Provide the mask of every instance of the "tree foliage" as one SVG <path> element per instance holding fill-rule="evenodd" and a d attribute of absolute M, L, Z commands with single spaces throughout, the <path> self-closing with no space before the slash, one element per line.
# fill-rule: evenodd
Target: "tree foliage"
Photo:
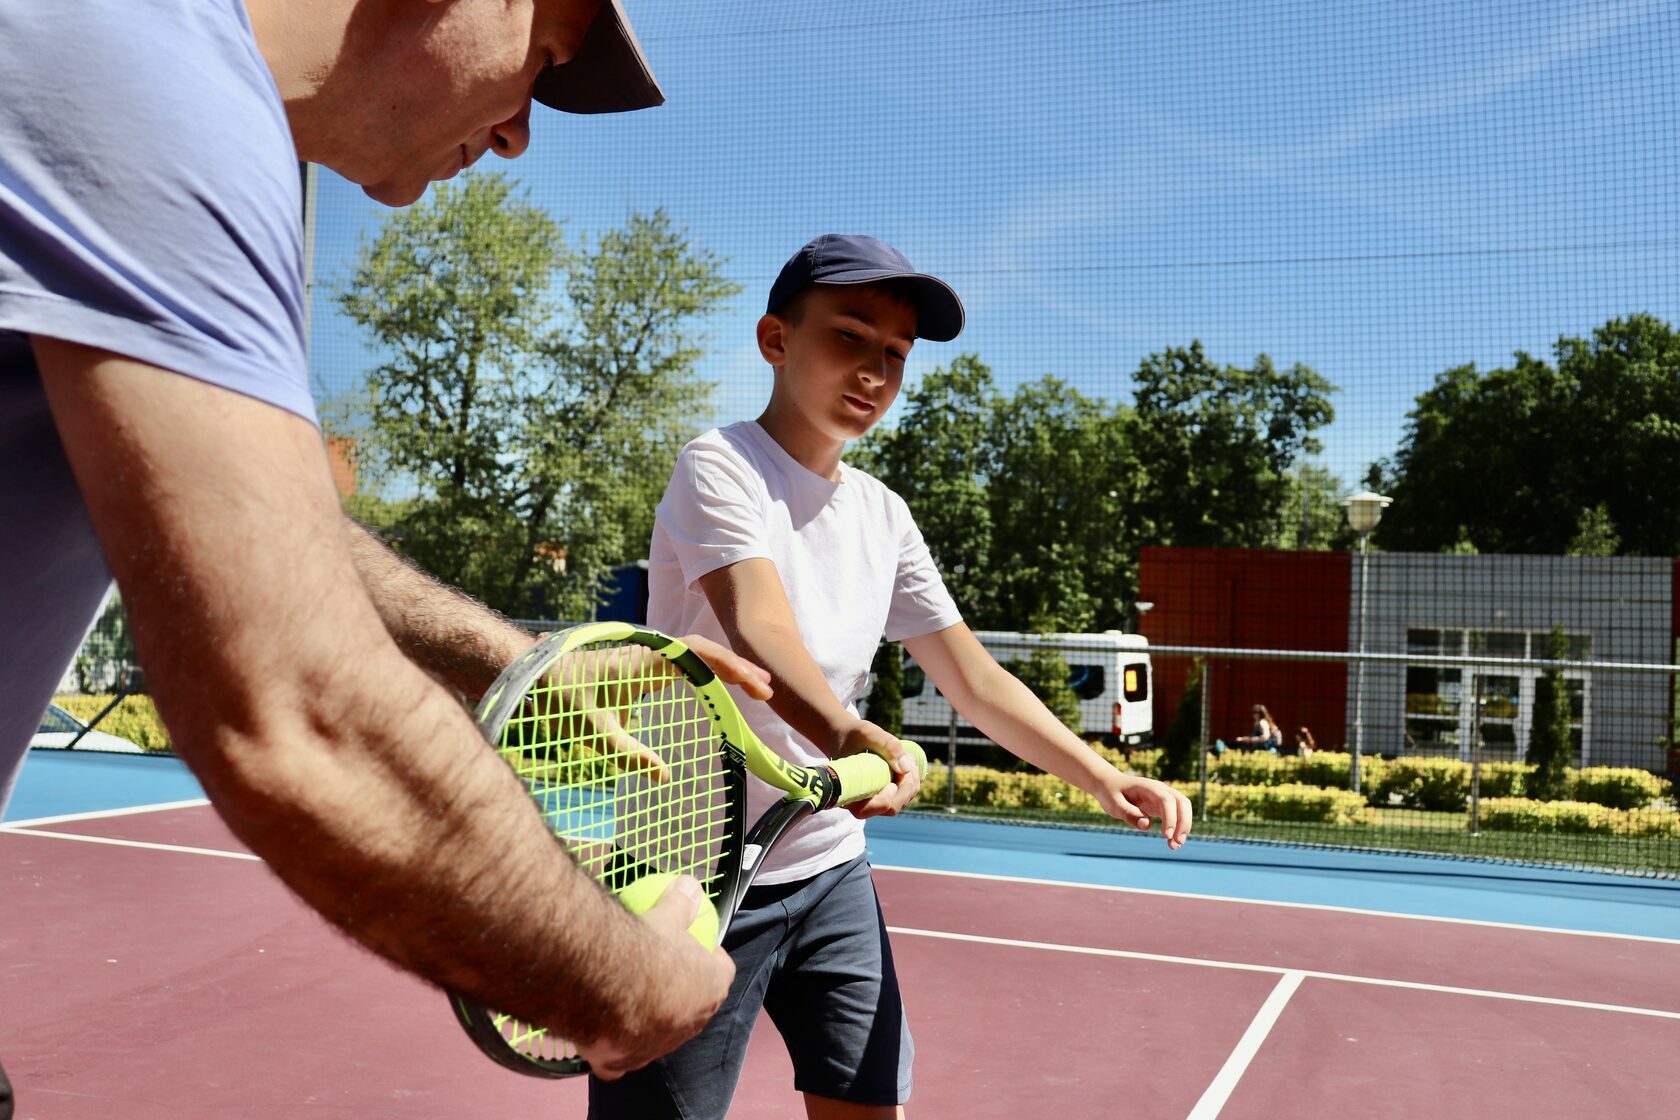
<path fill-rule="evenodd" d="M 1205 663 L 1198 658 L 1188 676 L 1175 717 L 1163 740 L 1159 777 L 1168 780 L 1188 780 L 1196 774 L 1197 751 L 1205 749 L 1204 732 L 1201 707 Z"/>
<path fill-rule="evenodd" d="M 1382 548 L 1438 552 L 1464 540 L 1480 552 L 1669 555 L 1680 553 L 1680 494 L 1668 483 L 1680 469 L 1680 336 L 1670 324 L 1646 313 L 1608 321 L 1588 338 L 1560 337 L 1551 362 L 1518 352 L 1509 366 L 1482 373 L 1471 364 L 1446 370 L 1418 397 L 1394 460 L 1378 465 L 1376 480 L 1395 500 L 1375 535 Z"/>
<path fill-rule="evenodd" d="M 1214 366 L 1197 345 L 1150 358 L 1139 372 L 1138 407 L 1089 397 L 1052 376 L 1026 382 L 1007 393 L 999 389 L 991 368 L 974 355 L 963 355 L 906 390 L 895 425 L 873 432 L 848 455 L 852 463 L 875 474 L 905 498 L 968 621 L 978 628 L 1079 632 L 1136 625 L 1129 612 L 1136 593 L 1138 548 L 1148 544 L 1263 544 L 1295 529 L 1302 492 L 1310 503 L 1307 548 L 1338 540 L 1325 510 L 1339 484 L 1320 469 L 1299 467 L 1299 457 L 1318 450 L 1311 433 L 1330 419 L 1329 383 L 1301 365 L 1280 373 L 1262 356 L 1251 370 Z M 1204 498 L 1216 504 L 1205 514 L 1185 511 Z"/>
<path fill-rule="evenodd" d="M 1551 668 L 1543 671 L 1535 685 L 1535 695 L 1526 761 L 1535 767 L 1526 782 L 1526 796 L 1539 800 L 1557 800 L 1568 796 L 1570 767 L 1572 760 L 1571 708 L 1567 682 L 1561 671 Z M 1561 626 L 1554 626 L 1549 637 L 1546 658 L 1563 661 L 1569 654 L 1569 643 Z"/>
<path fill-rule="evenodd" d="M 865 718 L 894 735 L 901 735 L 903 728 L 903 698 L 904 678 L 901 648 L 896 642 L 882 642 L 878 647 L 871 668 L 874 675 L 874 683 L 866 701 Z"/>
<path fill-rule="evenodd" d="M 1144 359 L 1137 372 L 1135 454 L 1148 471 L 1138 515 L 1157 544 L 1262 547 L 1274 539 L 1291 498 L 1290 471 L 1302 458 L 1322 450 L 1313 433 L 1333 420 L 1330 382 L 1302 363 L 1280 370 L 1267 355 L 1259 355 L 1250 368 L 1218 365 L 1207 357 L 1200 343 L 1171 348 Z"/>
<path fill-rule="evenodd" d="M 393 215 L 375 240 L 365 247 L 339 300 L 346 313 L 369 333 L 383 360 L 367 376 L 364 396 L 345 410 L 358 441 L 358 454 L 374 475 L 413 489 L 398 502 L 361 502 L 398 546 L 436 576 L 511 614 L 590 618 L 602 573 L 613 564 L 643 554 L 654 509 L 677 449 L 694 434 L 710 386 L 694 374 L 700 351 L 694 324 L 739 291 L 721 274 L 719 258 L 692 243 L 663 211 L 632 215 L 626 226 L 570 249 L 553 219 L 515 194 L 506 178 L 479 173 L 436 188 L 424 203 Z"/>

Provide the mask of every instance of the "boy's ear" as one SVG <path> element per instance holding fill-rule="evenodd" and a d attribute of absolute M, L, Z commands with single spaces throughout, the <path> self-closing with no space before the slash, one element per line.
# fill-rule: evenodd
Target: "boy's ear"
<path fill-rule="evenodd" d="M 756 336 L 761 355 L 768 364 L 779 368 L 786 364 L 786 322 L 780 317 L 773 314 L 764 314 L 757 323 Z"/>

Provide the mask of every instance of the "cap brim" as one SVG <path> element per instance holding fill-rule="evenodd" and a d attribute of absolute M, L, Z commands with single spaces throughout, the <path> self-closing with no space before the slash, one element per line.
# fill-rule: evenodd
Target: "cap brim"
<path fill-rule="evenodd" d="M 900 272 L 883 269 L 854 270 L 828 276 L 814 283 L 844 285 L 892 281 L 905 283 L 914 291 L 918 315 L 916 335 L 930 341 L 950 341 L 960 334 L 965 324 L 965 312 L 959 297 L 945 282 L 928 274 Z"/>
<path fill-rule="evenodd" d="M 665 98 L 630 25 L 620 0 L 602 0 L 601 7 L 573 58 L 562 65 L 546 68 L 534 83 L 532 97 L 546 106 L 576 114 L 597 114 L 633 111 L 663 104 Z"/>

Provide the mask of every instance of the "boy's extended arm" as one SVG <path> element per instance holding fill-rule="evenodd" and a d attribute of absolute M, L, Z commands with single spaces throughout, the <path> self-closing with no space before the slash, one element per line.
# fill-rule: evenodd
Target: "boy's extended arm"
<path fill-rule="evenodd" d="M 1191 832 L 1191 807 L 1187 799 L 1164 783 L 1120 772 L 1065 727 L 1026 686 L 996 662 L 964 623 L 904 641 L 904 646 L 954 708 L 978 730 L 1031 765 L 1059 777 L 1097 798 L 1107 814 L 1148 829 L 1150 816 L 1161 817 L 1163 835 L 1175 850 Z"/>
<path fill-rule="evenodd" d="M 609 1074 L 647 1062 L 698 1030 L 723 999 L 733 968 L 685 935 L 681 913 L 638 922 L 593 885 L 555 843 L 519 782 L 485 745 L 459 702 L 398 651 L 358 578 L 317 430 L 302 419 L 241 395 L 97 350 L 35 338 L 42 381 L 88 509 L 123 594 L 152 691 L 176 745 L 233 831 L 306 901 L 362 944 L 432 981 L 585 1042 Z"/>
<path fill-rule="evenodd" d="M 773 692 L 768 702 L 782 720 L 832 758 L 867 750 L 886 758 L 899 778 L 869 801 L 849 807 L 858 816 L 889 815 L 898 812 L 919 791 L 920 779 L 898 739 L 876 725 L 850 714 L 841 704 L 807 649 L 774 562 L 765 558 L 750 558 L 707 573 L 698 580 L 735 653 L 769 670 Z"/>

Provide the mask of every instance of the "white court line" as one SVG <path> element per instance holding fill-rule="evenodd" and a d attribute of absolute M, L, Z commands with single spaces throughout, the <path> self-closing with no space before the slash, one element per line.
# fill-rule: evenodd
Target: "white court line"
<path fill-rule="evenodd" d="M 260 858 L 249 853 L 95 836 L 50 831 L 38 829 L 19 829 L 12 835 L 46 838 L 120 847 L 161 851 L 260 862 Z"/>
<path fill-rule="evenodd" d="M 1156 889 L 993 874 L 921 868 L 871 863 L 874 870 L 1042 886 L 1059 887 L 1171 898 L 1306 910 L 1530 932 L 1645 942 L 1680 946 L 1680 938 L 1564 928 L 1505 922 L 1368 909 L 1322 904 L 1247 898 Z"/>
<path fill-rule="evenodd" d="M 178 809 L 208 806 L 210 802 L 206 799 L 201 798 L 164 803 L 59 815 L 0 823 L 0 831 L 25 829 L 40 825 L 66 823 L 150 813 Z"/>
<path fill-rule="evenodd" d="M 1253 1019 L 1233 1051 L 1188 1116 L 1186 1120 L 1215 1120 L 1294 993 L 1305 977 L 1300 971 L 1285 971 Z"/>
<path fill-rule="evenodd" d="M 889 932 L 907 936 L 1083 955 L 1156 962 L 1206 968 L 1276 974 L 1299 973 L 1302 977 L 1340 982 L 1589 1010 L 1603 1011 L 1680 1021 L 1680 1011 L 1673 1011 L 1524 994 L 1282 967 L 1085 946 L 1069 945 L 902 927 L 888 926 Z"/>

